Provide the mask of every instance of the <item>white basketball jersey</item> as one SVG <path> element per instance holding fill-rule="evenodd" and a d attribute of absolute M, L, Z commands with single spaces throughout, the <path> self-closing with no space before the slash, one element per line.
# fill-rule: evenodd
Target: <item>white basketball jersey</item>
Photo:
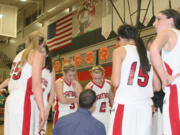
<path fill-rule="evenodd" d="M 120 83 L 117 89 L 115 96 L 114 102 L 121 104 L 134 103 L 147 99 L 151 98 L 153 95 L 152 81 L 153 75 L 153 70 L 152 65 L 150 70 L 147 74 L 143 73 L 141 68 L 140 67 L 140 59 L 135 45 L 127 45 L 123 47 L 126 49 L 126 56 L 122 63 L 121 71 L 120 76 Z M 149 58 L 149 53 L 148 56 Z"/>
<path fill-rule="evenodd" d="M 94 112 L 93 113 L 93 114 L 102 113 L 109 113 L 110 111 L 109 98 L 109 94 L 111 90 L 111 86 L 110 81 L 105 79 L 104 81 L 103 79 L 103 82 L 101 86 L 100 86 L 93 81 L 90 81 L 88 84 L 91 88 L 94 92 L 95 90 L 96 96 L 96 108 Z"/>
<path fill-rule="evenodd" d="M 51 85 L 51 80 L 52 78 L 51 73 L 48 69 L 44 68 L 42 71 L 42 81 L 43 95 L 44 104 L 45 108 L 47 105 L 50 92 L 52 84 Z"/>
<path fill-rule="evenodd" d="M 63 104 L 59 102 L 57 96 L 56 97 L 56 110 L 57 108 L 57 104 L 58 106 L 59 114 L 62 115 L 60 114 L 64 114 L 65 111 L 65 114 L 69 114 L 76 111 L 78 107 L 77 103 L 67 104 Z M 72 85 L 72 83 L 69 83 L 69 84 L 64 80 L 60 78 L 58 78 L 62 81 L 63 81 L 64 86 L 63 89 L 64 96 L 68 98 L 75 98 L 76 96 L 76 94 Z"/>
<path fill-rule="evenodd" d="M 32 76 L 32 66 L 26 62 L 20 71 L 20 63 L 22 55 L 24 51 L 21 51 L 15 58 L 13 62 L 10 74 L 10 79 L 8 87 L 10 93 L 13 92 L 17 91 L 15 90 L 26 92 L 26 89 L 29 82 L 28 80 L 30 80 Z"/>
<path fill-rule="evenodd" d="M 180 119 L 179 121 L 180 113 L 180 77 L 177 77 L 169 86 L 165 86 L 163 90 L 165 93 L 163 108 L 163 131 L 164 135 L 171 135 L 180 134 Z M 168 73 L 173 76 L 174 75 L 178 73 L 180 73 L 180 64 L 179 60 L 180 56 L 180 31 L 175 29 L 170 29 L 176 33 L 177 39 L 176 45 L 174 47 L 171 51 L 167 51 L 163 49 L 162 50 L 162 58 L 164 63 L 165 71 L 166 69 Z"/>
<path fill-rule="evenodd" d="M 163 49 L 162 50 L 162 58 L 165 63 L 169 66 L 172 71 L 172 75 L 174 75 L 178 73 L 180 73 L 180 64 L 179 60 L 180 56 L 180 31 L 175 29 L 172 29 L 172 31 L 174 31 L 176 33 L 177 37 L 177 42 L 175 46 L 171 51 L 167 51 Z M 180 81 L 180 77 L 178 77 L 178 79 L 177 77 L 173 83 L 179 82 Z"/>

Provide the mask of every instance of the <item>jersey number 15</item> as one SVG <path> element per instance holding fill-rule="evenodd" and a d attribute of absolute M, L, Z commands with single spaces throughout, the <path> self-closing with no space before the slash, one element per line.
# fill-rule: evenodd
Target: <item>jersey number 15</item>
<path fill-rule="evenodd" d="M 149 75 L 147 73 L 143 73 L 143 71 L 141 67 L 140 66 L 138 75 L 139 79 L 137 80 L 137 84 L 141 87 L 146 87 L 147 83 L 148 85 Z M 129 85 L 133 85 L 134 77 L 137 65 L 137 62 L 133 62 L 131 66 L 131 69 L 129 74 L 128 83 L 127 84 Z"/>

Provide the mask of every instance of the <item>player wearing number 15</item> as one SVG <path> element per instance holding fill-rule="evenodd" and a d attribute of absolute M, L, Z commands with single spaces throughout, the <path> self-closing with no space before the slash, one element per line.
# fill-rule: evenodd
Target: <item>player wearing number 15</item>
<path fill-rule="evenodd" d="M 44 44 L 44 39 L 40 33 L 36 31 L 29 35 L 27 39 L 26 44 L 27 48 L 18 54 L 15 58 L 11 69 L 10 78 L 8 86 L 8 89 L 10 94 L 7 99 L 6 101 L 5 108 L 5 113 L 4 134 L 7 135 L 33 135 L 34 127 L 35 120 L 33 119 L 34 113 L 33 113 L 35 108 L 32 104 L 32 99 L 36 98 L 35 99 L 35 105 L 36 103 L 39 109 L 39 118 L 40 126 L 43 126 L 45 119 L 45 111 L 43 103 L 43 96 L 41 78 L 41 73 L 43 64 L 45 60 L 45 55 L 42 51 L 44 48 L 45 42 Z"/>
<path fill-rule="evenodd" d="M 114 50 L 113 54 L 112 67 L 112 81 L 113 85 L 117 88 L 116 92 L 113 106 L 111 114 L 110 119 L 108 130 L 108 135 L 151 135 L 152 108 L 152 103 L 151 98 L 153 95 L 153 83 L 155 90 L 160 89 L 160 82 L 155 74 L 153 76 L 153 69 L 150 62 L 149 58 L 149 54 L 147 52 L 142 39 L 138 36 L 138 32 L 136 28 L 130 25 L 125 24 L 119 27 L 118 31 L 118 35 L 120 47 Z"/>
<path fill-rule="evenodd" d="M 79 95 L 81 91 L 81 86 L 78 81 L 74 80 L 76 72 L 75 66 L 74 65 L 70 63 L 66 63 L 63 68 L 63 77 L 56 80 L 55 88 L 56 98 L 55 108 L 54 123 L 54 127 L 58 119 L 59 118 L 68 114 L 72 113 L 76 111 L 78 107 L 78 101 Z"/>
<path fill-rule="evenodd" d="M 110 111 L 110 107 L 109 103 L 113 104 L 113 94 L 111 88 L 111 81 L 106 79 L 104 79 L 104 68 L 102 66 L 98 65 L 99 66 L 95 66 L 89 71 L 91 71 L 92 81 L 91 81 L 87 84 L 85 89 L 92 89 L 96 94 L 96 108 L 94 112 L 92 114 L 96 119 L 103 123 L 106 129 L 106 133 L 107 132 L 108 122 L 109 124 Z"/>

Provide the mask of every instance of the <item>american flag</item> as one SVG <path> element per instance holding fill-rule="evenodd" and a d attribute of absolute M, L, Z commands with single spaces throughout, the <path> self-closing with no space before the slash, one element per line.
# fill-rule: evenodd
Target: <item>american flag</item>
<path fill-rule="evenodd" d="M 48 25 L 48 37 L 47 44 L 51 52 L 55 50 L 57 50 L 63 47 L 70 45 L 72 42 L 72 18 L 73 14 L 71 13 L 65 16 L 66 17 L 61 18 L 58 20 Z"/>

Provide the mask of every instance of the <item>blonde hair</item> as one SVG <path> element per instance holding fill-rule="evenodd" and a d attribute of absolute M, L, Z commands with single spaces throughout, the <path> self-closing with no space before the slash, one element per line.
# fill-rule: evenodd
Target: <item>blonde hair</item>
<path fill-rule="evenodd" d="M 28 35 L 26 42 L 26 45 L 27 47 L 23 53 L 21 60 L 21 68 L 23 67 L 27 60 L 30 52 L 33 51 L 34 51 L 38 50 L 39 44 L 42 43 L 43 43 L 44 39 L 42 35 L 39 31 L 36 31 Z"/>
<path fill-rule="evenodd" d="M 76 71 L 76 70 L 75 66 L 71 63 L 65 63 L 63 67 L 63 71 L 66 73 L 69 71 L 73 71 L 72 72 Z"/>
<path fill-rule="evenodd" d="M 92 73 L 100 73 L 100 71 L 103 75 L 104 73 L 104 68 L 100 65 L 96 65 L 98 66 L 93 66 L 91 70 L 89 71 Z"/>

